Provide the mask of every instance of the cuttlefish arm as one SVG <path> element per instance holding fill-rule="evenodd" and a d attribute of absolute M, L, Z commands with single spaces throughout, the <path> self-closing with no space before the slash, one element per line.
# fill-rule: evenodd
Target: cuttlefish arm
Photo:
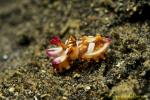
<path fill-rule="evenodd" d="M 103 56 L 104 54 L 107 50 L 110 44 L 110 39 L 107 39 L 106 37 L 105 42 L 102 47 L 101 47 L 98 49 L 94 51 L 94 47 L 95 47 L 94 43 L 89 43 L 89 45 L 86 53 L 82 55 L 82 59 L 87 59 L 87 60 L 91 59 L 98 60 L 99 58 L 104 59 Z"/>
<path fill-rule="evenodd" d="M 62 72 L 64 68 L 65 69 L 69 69 L 70 67 L 70 65 L 68 59 L 67 60 L 68 56 L 65 54 L 69 51 L 67 49 L 63 54 L 58 57 L 57 56 L 54 60 L 53 58 L 52 65 L 57 72 Z"/>
<path fill-rule="evenodd" d="M 62 47 L 56 47 L 58 48 L 54 48 L 46 49 L 46 53 L 48 56 L 49 57 L 54 57 L 60 55 L 62 53 L 63 49 Z"/>

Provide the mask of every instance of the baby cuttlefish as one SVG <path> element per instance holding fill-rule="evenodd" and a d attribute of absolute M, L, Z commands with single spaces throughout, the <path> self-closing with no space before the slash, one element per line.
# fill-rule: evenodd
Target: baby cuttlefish
<path fill-rule="evenodd" d="M 76 61 L 74 60 L 79 59 L 83 61 L 88 61 L 92 60 L 96 61 L 100 61 L 104 59 L 108 49 L 111 42 L 110 38 L 107 38 L 103 37 L 99 34 L 98 33 L 95 37 L 93 36 L 84 36 L 77 40 L 75 36 L 70 36 L 64 43 L 57 37 L 56 36 L 52 38 L 52 40 L 50 42 L 51 44 L 57 46 L 52 48 L 46 49 L 47 56 L 51 58 L 53 67 L 57 72 L 61 72 L 65 69 L 66 70 L 70 68 L 73 61 Z"/>

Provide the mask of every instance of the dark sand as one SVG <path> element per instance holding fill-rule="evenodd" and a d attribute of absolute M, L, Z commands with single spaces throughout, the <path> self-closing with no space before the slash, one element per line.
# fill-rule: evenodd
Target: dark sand
<path fill-rule="evenodd" d="M 0 0 L 0 99 L 5 100 L 5 99 L 10 100 L 42 100 L 94 100 L 112 100 L 130 100 L 134 99 L 145 100 L 150 98 L 150 17 L 149 13 L 150 9 L 150 2 L 147 0 L 78 0 Z M 50 61 L 46 55 L 44 50 L 49 46 L 49 41 L 53 36 L 57 35 L 64 41 L 69 35 L 73 34 L 78 37 L 85 35 L 95 35 L 97 32 L 105 36 L 109 36 L 112 40 L 111 46 L 106 58 L 106 60 L 98 62 L 87 62 L 75 61 L 71 69 L 59 74 L 54 74 Z"/>

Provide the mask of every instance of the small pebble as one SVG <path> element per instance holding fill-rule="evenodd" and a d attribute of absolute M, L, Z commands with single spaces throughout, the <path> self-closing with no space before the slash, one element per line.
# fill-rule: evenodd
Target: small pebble
<path fill-rule="evenodd" d="M 17 92 L 16 91 L 14 95 L 17 96 L 20 94 Z"/>
<path fill-rule="evenodd" d="M 39 99 L 35 96 L 34 95 L 34 100 L 38 100 Z"/>
<path fill-rule="evenodd" d="M 73 75 L 73 78 L 80 78 L 82 76 L 80 74 L 76 73 Z"/>
<path fill-rule="evenodd" d="M 6 60 L 8 59 L 8 55 L 4 54 L 6 55 L 3 55 L 3 59 Z"/>
<path fill-rule="evenodd" d="M 63 100 L 67 100 L 67 97 L 63 96 L 62 98 Z"/>
<path fill-rule="evenodd" d="M 89 86 L 87 86 L 83 89 L 86 91 L 90 90 L 92 88 Z"/>
<path fill-rule="evenodd" d="M 47 72 L 45 70 L 41 70 L 42 74 L 43 73 Z"/>
<path fill-rule="evenodd" d="M 9 92 L 14 92 L 15 88 L 14 87 L 10 87 L 9 90 Z"/>
<path fill-rule="evenodd" d="M 120 62 L 115 66 L 120 67 L 124 62 L 124 61 L 122 61 Z"/>

